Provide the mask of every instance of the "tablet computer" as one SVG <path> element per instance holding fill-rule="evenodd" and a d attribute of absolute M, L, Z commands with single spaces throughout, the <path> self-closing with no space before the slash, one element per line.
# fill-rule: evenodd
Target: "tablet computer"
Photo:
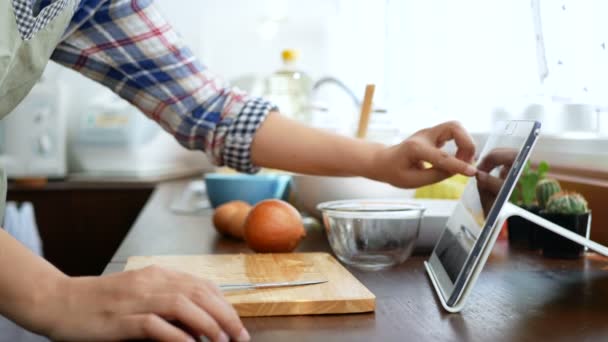
<path fill-rule="evenodd" d="M 442 304 L 447 311 L 456 312 L 461 310 L 468 293 L 484 265 L 501 229 L 496 223 L 501 210 L 509 198 L 536 142 L 540 129 L 540 123 L 533 121 L 504 121 L 496 124 L 488 138 L 477 160 L 478 174 L 469 180 L 461 197 L 448 221 L 425 266 Z"/>

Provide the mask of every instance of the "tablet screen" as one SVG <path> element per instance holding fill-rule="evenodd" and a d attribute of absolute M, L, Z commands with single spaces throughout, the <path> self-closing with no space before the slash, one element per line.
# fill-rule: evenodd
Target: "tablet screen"
<path fill-rule="evenodd" d="M 511 183 L 517 178 L 515 174 L 519 169 L 520 156 L 531 136 L 535 126 L 533 122 L 509 122 L 500 124 L 490 136 L 478 158 L 477 167 L 479 172 L 476 177 L 471 178 L 467 184 L 459 202 L 447 223 L 447 227 L 444 231 L 436 247 L 434 252 L 439 259 L 452 283 L 455 283 L 468 259 L 476 256 L 471 253 L 477 241 L 480 237 L 486 238 L 490 234 L 483 234 L 483 230 L 489 230 L 494 224 L 498 212 L 504 203 L 513 184 L 505 184 L 506 179 Z"/>

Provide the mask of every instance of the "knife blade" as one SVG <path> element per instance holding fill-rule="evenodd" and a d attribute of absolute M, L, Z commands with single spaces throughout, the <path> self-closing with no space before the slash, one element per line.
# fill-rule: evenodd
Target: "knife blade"
<path fill-rule="evenodd" d="M 319 284 L 327 282 L 327 280 L 313 280 L 309 281 L 303 281 L 281 282 L 252 283 L 227 284 L 223 284 L 219 285 L 220 289 L 223 291 L 241 290 L 250 289 L 273 288 L 276 287 L 284 287 L 301 286 Z"/>

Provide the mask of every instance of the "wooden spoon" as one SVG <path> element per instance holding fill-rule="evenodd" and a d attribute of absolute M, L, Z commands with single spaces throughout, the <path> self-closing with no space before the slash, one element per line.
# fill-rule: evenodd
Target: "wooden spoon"
<path fill-rule="evenodd" d="M 357 132 L 357 138 L 365 139 L 367 132 L 371 113 L 372 109 L 372 102 L 375 89 L 375 84 L 368 84 L 366 87 L 365 93 L 361 109 L 358 127 Z"/>

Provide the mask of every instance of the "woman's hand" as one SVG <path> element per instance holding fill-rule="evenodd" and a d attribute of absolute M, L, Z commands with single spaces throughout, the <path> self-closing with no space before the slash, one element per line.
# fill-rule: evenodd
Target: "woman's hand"
<path fill-rule="evenodd" d="M 457 122 L 452 121 L 419 131 L 398 145 L 379 150 L 373 163 L 373 169 L 370 173 L 371 178 L 383 181 L 399 187 L 408 188 L 413 188 L 437 182 L 456 174 L 461 174 L 474 177 L 476 170 L 471 164 L 475 155 L 475 146 L 472 139 L 462 126 Z M 453 140 L 457 146 L 457 153 L 453 157 L 441 149 L 447 142 Z M 424 162 L 430 163 L 432 167 L 426 167 Z"/>
<path fill-rule="evenodd" d="M 147 338 L 162 341 L 195 341 L 191 336 L 205 336 L 212 341 L 228 342 L 230 338 L 237 341 L 248 341 L 250 338 L 233 307 L 225 300 L 220 289 L 209 281 L 186 274 L 153 266 L 143 269 L 99 277 L 66 278 L 65 283 L 58 287 L 60 291 L 42 308 L 28 308 L 39 313 L 39 322 L 44 322 L 41 332 L 55 340 L 77 340 L 81 341 L 137 339 Z M 170 321 L 184 328 L 180 329 Z"/>
<path fill-rule="evenodd" d="M 480 191 L 485 191 L 495 196 L 498 194 L 518 154 L 517 150 L 510 148 L 496 148 L 491 151 L 482 159 L 478 165 L 477 181 Z M 495 168 L 500 168 L 500 171 L 496 177 L 491 174 Z"/>

